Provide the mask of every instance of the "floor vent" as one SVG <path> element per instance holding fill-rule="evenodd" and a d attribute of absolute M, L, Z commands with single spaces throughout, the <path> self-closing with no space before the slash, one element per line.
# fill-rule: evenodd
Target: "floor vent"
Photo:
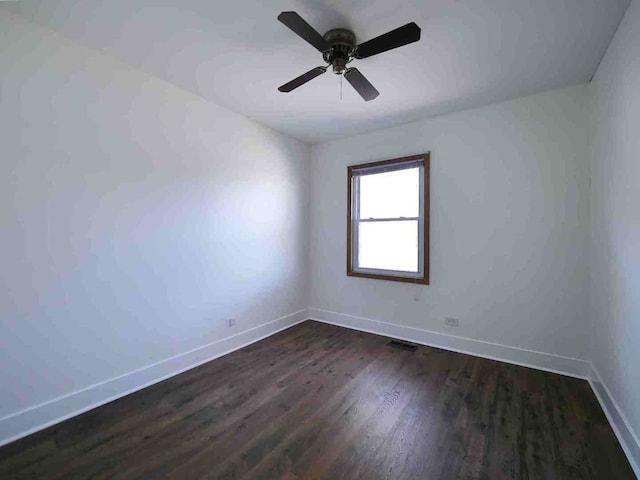
<path fill-rule="evenodd" d="M 415 352 L 418 346 L 418 345 L 407 342 L 400 340 L 393 340 L 388 343 L 388 345 L 392 347 L 410 351 Z"/>

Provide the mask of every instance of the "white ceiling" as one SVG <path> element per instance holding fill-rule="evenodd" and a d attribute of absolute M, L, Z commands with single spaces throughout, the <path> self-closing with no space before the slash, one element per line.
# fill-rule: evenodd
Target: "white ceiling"
<path fill-rule="evenodd" d="M 431 116 L 590 80 L 630 0 L 224 0 L 25 0 L 18 2 L 3 2 L 2 6 L 90 46 L 103 51 L 131 65 L 306 142 L 314 143 Z M 422 29 L 422 41 L 354 63 L 382 94 L 377 99 L 365 103 L 345 81 L 340 99 L 340 78 L 329 72 L 289 94 L 277 92 L 277 87 L 311 68 L 324 64 L 319 53 L 275 19 L 284 10 L 295 10 L 321 33 L 338 26 L 354 30 L 360 43 L 414 20 Z"/>

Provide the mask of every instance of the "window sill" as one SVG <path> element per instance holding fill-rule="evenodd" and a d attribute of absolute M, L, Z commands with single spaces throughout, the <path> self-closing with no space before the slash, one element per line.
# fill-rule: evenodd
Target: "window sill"
<path fill-rule="evenodd" d="M 352 271 L 348 271 L 347 276 L 366 278 L 372 279 L 393 281 L 406 283 L 428 285 L 430 280 L 427 278 L 407 277 L 392 275 L 377 274 L 369 273 Z"/>

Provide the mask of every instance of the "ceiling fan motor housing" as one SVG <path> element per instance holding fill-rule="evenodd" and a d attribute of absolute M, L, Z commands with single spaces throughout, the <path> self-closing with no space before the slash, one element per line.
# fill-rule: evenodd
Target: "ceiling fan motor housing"
<path fill-rule="evenodd" d="M 330 64 L 334 73 L 343 76 L 365 101 L 369 101 L 378 97 L 379 93 L 376 89 L 358 69 L 346 66 L 354 59 L 363 59 L 418 41 L 420 37 L 420 29 L 413 21 L 407 24 L 358 45 L 356 43 L 356 36 L 352 31 L 341 28 L 330 30 L 323 35 L 318 32 L 294 11 L 283 11 L 278 16 L 278 20 L 321 53 L 327 65 L 316 67 L 277 88 L 281 92 L 288 93 L 321 75 L 325 74 Z"/>
<path fill-rule="evenodd" d="M 323 37 L 331 47 L 323 53 L 323 57 L 326 62 L 332 64 L 332 69 L 335 74 L 342 74 L 346 70 L 346 66 L 354 57 L 356 45 L 356 38 L 354 33 L 346 29 L 338 29 L 329 30 Z"/>

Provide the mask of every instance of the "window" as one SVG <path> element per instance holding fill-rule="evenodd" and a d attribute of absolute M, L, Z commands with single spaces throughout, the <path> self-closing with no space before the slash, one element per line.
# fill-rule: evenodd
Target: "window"
<path fill-rule="evenodd" d="M 349 201 L 347 235 L 347 275 L 352 276 L 425 284 L 429 282 L 429 154 L 426 154 L 348 167 L 348 197 Z"/>

